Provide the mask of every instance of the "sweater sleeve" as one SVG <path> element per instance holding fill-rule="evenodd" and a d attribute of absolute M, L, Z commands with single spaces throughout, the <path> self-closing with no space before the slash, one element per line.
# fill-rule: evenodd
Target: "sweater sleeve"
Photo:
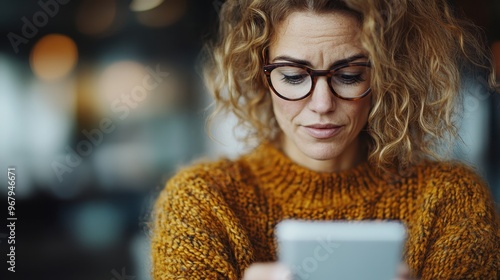
<path fill-rule="evenodd" d="M 238 223 L 236 218 L 218 190 L 217 182 L 205 172 L 195 172 L 191 170 L 181 172 L 169 181 L 157 200 L 154 210 L 153 218 L 151 248 L 152 252 L 152 275 L 154 280 L 165 279 L 240 279 L 244 269 L 250 262 L 251 252 L 243 250 L 250 247 L 248 240 Z"/>
<path fill-rule="evenodd" d="M 422 253 L 422 262 L 416 276 L 422 279 L 474 279 L 489 280 L 500 279 L 499 270 L 500 261 L 499 257 L 500 243 L 498 221 L 491 196 L 486 185 L 480 177 L 471 170 L 462 166 L 450 168 L 441 172 L 439 176 L 427 182 L 426 193 L 422 207 L 423 213 L 420 217 L 419 240 L 413 240 L 426 245 Z"/>

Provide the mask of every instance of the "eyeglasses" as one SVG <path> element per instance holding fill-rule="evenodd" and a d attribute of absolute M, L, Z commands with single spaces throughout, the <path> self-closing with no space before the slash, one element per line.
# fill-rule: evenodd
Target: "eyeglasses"
<path fill-rule="evenodd" d="M 294 101 L 303 99 L 309 96 L 314 90 L 318 76 L 327 76 L 329 87 L 333 94 L 339 98 L 352 101 L 360 99 L 368 95 L 371 91 L 370 85 L 371 71 L 371 64 L 368 62 L 351 62 L 343 64 L 330 70 L 314 70 L 300 64 L 292 63 L 278 63 L 266 65 L 262 68 L 267 77 L 268 83 L 275 94 L 285 100 Z"/>

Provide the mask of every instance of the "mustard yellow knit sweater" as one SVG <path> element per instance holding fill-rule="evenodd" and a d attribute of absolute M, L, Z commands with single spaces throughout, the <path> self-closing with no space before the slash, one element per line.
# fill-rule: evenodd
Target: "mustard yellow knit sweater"
<path fill-rule="evenodd" d="M 350 170 L 337 173 L 316 173 L 296 164 L 271 145 L 265 144 L 235 161 L 224 160 L 193 166 L 182 171 L 169 181 L 155 204 L 152 238 L 152 274 L 154 279 L 241 279 L 246 268 L 253 262 L 276 261 L 276 245 L 274 239 L 274 226 L 283 219 L 289 218 L 323 220 L 350 220 L 397 219 L 406 224 L 408 231 L 405 259 L 416 276 L 422 279 L 500 279 L 500 241 L 498 220 L 489 191 L 481 179 L 471 170 L 461 165 L 449 163 L 429 163 L 416 166 L 410 176 L 403 178 L 377 175 L 366 162 Z"/>

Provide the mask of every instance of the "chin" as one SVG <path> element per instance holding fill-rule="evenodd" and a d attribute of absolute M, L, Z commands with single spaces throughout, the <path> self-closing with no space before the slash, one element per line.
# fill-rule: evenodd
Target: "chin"
<path fill-rule="evenodd" d="M 315 143 L 313 144 L 307 144 L 300 146 L 299 144 L 298 148 L 304 155 L 315 160 L 330 160 L 338 157 L 341 153 L 342 148 L 338 144 L 332 143 Z"/>

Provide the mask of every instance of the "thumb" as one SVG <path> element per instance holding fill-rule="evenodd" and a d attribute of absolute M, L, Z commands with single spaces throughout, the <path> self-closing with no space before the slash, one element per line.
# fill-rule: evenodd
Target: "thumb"
<path fill-rule="evenodd" d="M 245 271 L 244 275 L 243 280 L 292 280 L 292 275 L 290 271 L 284 265 L 276 263 L 254 263 Z"/>

